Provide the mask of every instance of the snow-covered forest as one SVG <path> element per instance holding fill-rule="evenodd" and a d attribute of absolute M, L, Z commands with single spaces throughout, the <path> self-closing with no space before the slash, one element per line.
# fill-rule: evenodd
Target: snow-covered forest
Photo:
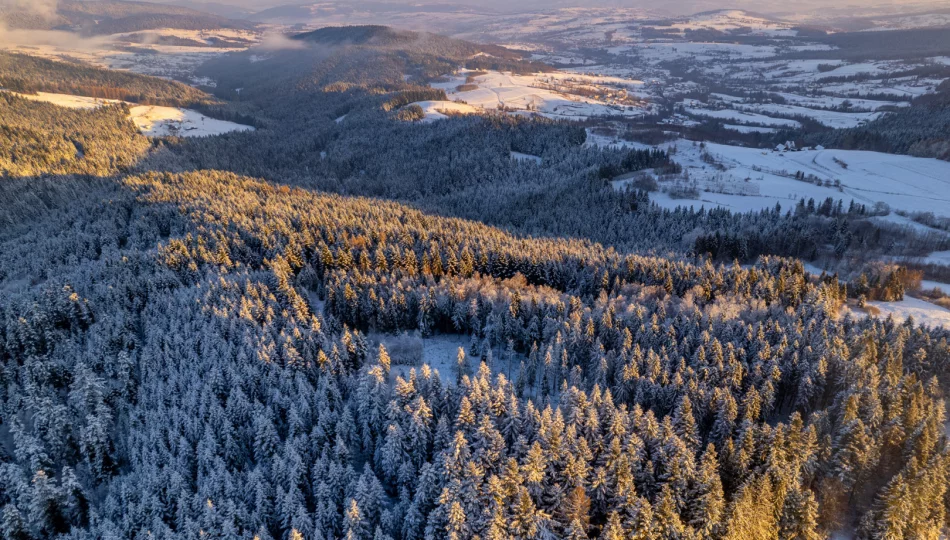
<path fill-rule="evenodd" d="M 223 173 L 133 175 L 123 180 L 8 180 L 3 191 L 26 190 L 46 206 L 4 204 L 6 220 L 0 270 L 4 282 L 27 292 L 3 296 L 3 534 L 11 538 L 79 537 L 364 538 L 815 538 L 854 521 L 868 537 L 933 538 L 945 523 L 948 462 L 943 399 L 950 353 L 947 332 L 871 319 L 835 318 L 844 293 L 836 283 L 809 280 L 800 263 L 767 257 L 750 269 L 626 255 L 581 241 L 522 239 L 474 222 L 438 218 L 392 203 L 288 189 Z M 366 333 L 407 331 L 468 337 L 452 373 L 437 374 L 422 364 L 397 377 L 385 348 L 368 348 Z M 509 376 L 488 369 L 497 354 L 513 359 L 518 368 Z"/>
<path fill-rule="evenodd" d="M 205 115 L 258 128 L 209 138 L 145 137 L 128 118 L 125 104 L 70 110 L 0 92 L 0 537 L 14 539 L 210 538 L 259 540 L 666 539 L 939 539 L 948 527 L 950 465 L 945 398 L 950 387 L 950 331 L 850 309 L 869 301 L 902 299 L 912 270 L 879 262 L 851 280 L 807 270 L 801 259 L 871 260 L 880 254 L 918 256 L 950 249 L 946 236 L 879 219 L 880 209 L 831 197 L 748 213 L 656 205 L 646 184 L 618 190 L 610 181 L 647 170 L 659 175 L 681 173 L 676 151 L 593 146 L 579 124 L 498 113 L 416 122 L 399 113 L 412 103 L 445 97 L 420 81 L 452 69 L 476 46 L 449 40 L 408 40 L 374 29 L 386 42 L 334 49 L 335 32 L 307 36 L 321 47 L 283 50 L 258 63 L 242 52 L 207 63 L 204 75 L 217 80 L 216 96 L 135 75 L 128 83 L 198 107 Z M 451 359 L 434 366 L 407 344 L 452 344 Z M 84 70 L 88 87 L 126 88 L 106 70 Z M 54 61 L 31 87 L 63 90 Z"/>

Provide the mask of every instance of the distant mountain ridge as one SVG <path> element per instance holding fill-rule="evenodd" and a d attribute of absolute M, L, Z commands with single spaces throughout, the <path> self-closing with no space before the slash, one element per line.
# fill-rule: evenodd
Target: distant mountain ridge
<path fill-rule="evenodd" d="M 192 30 L 231 28 L 252 28 L 252 23 L 211 14 L 184 6 L 119 0 L 108 0 L 86 1 L 65 0 L 59 3 L 53 15 L 22 9 L 0 9 L 0 18 L 9 28 L 27 30 L 72 30 L 88 35 L 104 35 L 140 31 L 161 28 Z"/>

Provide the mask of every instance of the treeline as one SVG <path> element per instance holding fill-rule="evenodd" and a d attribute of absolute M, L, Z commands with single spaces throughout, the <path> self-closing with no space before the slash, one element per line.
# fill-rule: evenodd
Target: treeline
<path fill-rule="evenodd" d="M 526 60 L 518 58 L 500 58 L 489 56 L 479 56 L 469 60 L 464 64 L 467 69 L 478 71 L 489 70 L 503 72 L 511 72 L 515 74 L 528 74 L 552 72 L 556 69 L 542 62 Z"/>
<path fill-rule="evenodd" d="M 113 99 L 151 105 L 161 105 L 185 107 L 203 103 L 209 104 L 215 101 L 211 96 L 184 84 L 173 81 L 139 75 L 128 72 L 103 69 L 82 64 L 60 62 L 22 54 L 0 52 L 0 88 L 23 93 L 44 92 L 70 94 L 107 99 Z"/>
<path fill-rule="evenodd" d="M 205 14 L 178 14 L 144 13 L 114 19 L 98 20 L 87 22 L 82 25 L 83 33 L 89 35 L 109 35 L 127 33 L 166 28 L 197 31 L 235 28 L 240 29 L 250 29 L 254 25 L 241 21 L 234 21 L 213 15 Z"/>

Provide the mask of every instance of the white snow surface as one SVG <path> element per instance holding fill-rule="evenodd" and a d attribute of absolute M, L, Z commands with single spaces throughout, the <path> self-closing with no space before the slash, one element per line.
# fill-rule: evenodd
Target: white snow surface
<path fill-rule="evenodd" d="M 694 107 L 685 107 L 685 112 L 696 116 L 700 116 L 735 122 L 742 124 L 752 124 L 757 125 L 796 128 L 802 126 L 799 122 L 794 120 L 781 118 L 775 118 L 760 114 L 730 109 L 713 110 Z"/>
<path fill-rule="evenodd" d="M 173 135 L 184 137 L 198 137 L 218 135 L 238 131 L 254 131 L 253 127 L 211 118 L 193 110 L 180 108 L 157 106 L 133 106 L 130 110 L 132 120 L 144 135 L 155 137 L 161 137 Z"/>
<path fill-rule="evenodd" d="M 616 77 L 584 75 L 571 72 L 542 73 L 530 75 L 518 75 L 506 72 L 491 71 L 484 74 L 474 74 L 468 70 L 461 70 L 459 76 L 450 78 L 447 82 L 432 84 L 432 87 L 445 90 L 449 98 L 455 101 L 463 101 L 474 108 L 487 110 L 498 109 L 531 112 L 554 119 L 572 119 L 581 120 L 597 116 L 641 117 L 647 112 L 647 105 L 640 102 L 636 89 L 643 85 L 642 81 Z M 586 92 L 593 91 L 604 96 L 600 99 L 570 93 L 574 89 L 582 89 Z M 466 82 L 469 76 L 473 76 L 474 89 L 459 92 L 458 87 Z"/>
<path fill-rule="evenodd" d="M 450 101 L 421 101 L 414 104 L 420 106 L 425 114 L 425 120 L 430 121 L 438 120 L 448 118 L 450 114 L 475 114 L 480 111 L 476 108 L 467 104 Z"/>
<path fill-rule="evenodd" d="M 211 118 L 193 110 L 172 107 L 128 104 L 130 109 L 130 118 L 144 135 L 158 137 L 173 135 L 185 137 L 193 137 L 217 135 L 230 132 L 254 130 L 253 127 Z M 119 101 L 71 95 L 39 92 L 35 95 L 17 94 L 31 100 L 45 102 L 68 108 L 89 109 L 111 104 L 119 103 Z"/>
<path fill-rule="evenodd" d="M 950 310 L 941 307 L 906 295 L 904 300 L 899 302 L 868 302 L 868 304 L 880 310 L 880 317 L 885 318 L 890 315 L 896 320 L 903 321 L 912 316 L 914 321 L 917 325 L 950 328 Z"/>
<path fill-rule="evenodd" d="M 942 251 L 938 252 L 933 252 L 921 261 L 925 264 L 932 264 L 945 265 L 950 266 L 950 251 Z"/>
<path fill-rule="evenodd" d="M 813 199 L 819 203 L 828 197 L 843 201 L 846 207 L 852 201 L 872 207 L 878 202 L 886 203 L 894 210 L 930 212 L 940 216 L 950 216 L 950 162 L 931 159 L 863 151 L 830 150 L 776 151 L 707 143 L 706 150 L 725 170 L 715 168 L 701 160 L 701 150 L 691 141 L 678 141 L 673 159 L 681 164 L 701 190 L 700 201 L 672 199 L 661 194 L 651 194 L 651 199 L 664 207 L 691 206 L 721 207 L 743 212 L 772 208 L 779 202 L 787 211 L 801 199 Z M 795 174 L 800 171 L 821 181 L 823 185 L 795 179 Z M 840 182 L 840 189 L 833 184 Z"/>
<path fill-rule="evenodd" d="M 814 120 L 828 127 L 839 129 L 858 127 L 881 117 L 883 113 L 877 112 L 849 112 L 815 109 L 796 105 L 774 104 L 756 104 L 743 106 L 758 113 L 773 114 L 779 114 L 787 116 L 803 116 Z"/>

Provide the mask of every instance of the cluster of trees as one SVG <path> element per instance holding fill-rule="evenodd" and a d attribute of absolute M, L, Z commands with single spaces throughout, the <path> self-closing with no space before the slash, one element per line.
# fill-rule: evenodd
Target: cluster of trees
<path fill-rule="evenodd" d="M 950 159 L 950 139 L 947 135 L 947 126 L 950 122 L 950 85 L 942 84 L 933 95 L 924 96 L 915 100 L 911 107 L 901 108 L 863 126 L 847 129 L 826 131 L 822 133 L 809 135 L 809 140 L 813 143 L 847 149 L 869 150 L 936 158 L 946 160 Z"/>
<path fill-rule="evenodd" d="M 630 256 L 579 240 L 522 238 L 478 223 L 432 216 L 392 202 L 310 193 L 218 172 L 152 174 L 116 180 L 9 179 L 20 194 L 44 200 L 48 206 L 4 230 L 0 247 L 0 334 L 2 442 L 0 446 L 0 530 L 6 538 L 155 537 L 417 539 L 456 538 L 820 538 L 852 525 L 862 538 L 936 538 L 946 526 L 949 461 L 943 401 L 950 358 L 949 332 L 871 319 L 837 318 L 844 291 L 834 280 L 811 281 L 797 262 L 765 257 L 753 268 Z M 467 344 L 452 374 L 393 366 L 384 347 L 369 349 L 367 330 L 407 330 L 460 335 Z M 518 364 L 517 373 L 500 373 L 504 360 Z"/>
<path fill-rule="evenodd" d="M 32 101 L 7 92 L 0 92 L 0 176 L 33 176 L 43 174 L 75 174 L 110 175 L 130 168 L 143 158 L 150 145 L 148 139 L 140 134 L 128 117 L 129 112 L 125 105 L 113 105 L 90 109 L 68 109 L 51 104 Z"/>
<path fill-rule="evenodd" d="M 860 302 L 871 300 L 890 302 L 903 300 L 905 291 L 920 288 L 923 272 L 892 264 L 875 263 L 867 266 L 859 274 L 848 286 L 848 295 L 854 298 L 858 298 Z"/>
<path fill-rule="evenodd" d="M 152 105 L 163 105 L 184 107 L 215 102 L 212 97 L 194 88 L 178 82 L 135 74 L 125 71 L 110 70 L 78 63 L 68 63 L 17 53 L 0 52 L 0 88 L 23 93 L 48 92 L 127 101 Z"/>

